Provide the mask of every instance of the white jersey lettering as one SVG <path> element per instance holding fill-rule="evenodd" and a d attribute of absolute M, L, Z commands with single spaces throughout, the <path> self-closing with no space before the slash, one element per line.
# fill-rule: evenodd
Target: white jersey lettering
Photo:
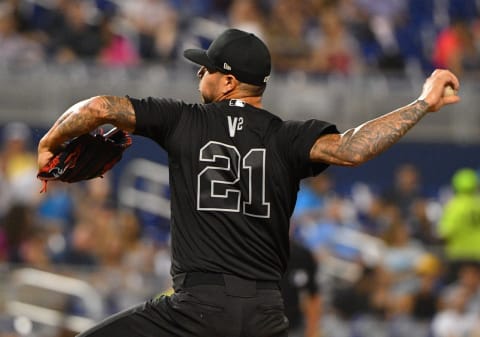
<path fill-rule="evenodd" d="M 243 117 L 235 117 L 227 116 L 229 132 L 229 135 L 232 139 L 235 135 L 236 131 L 239 131 L 243 129 L 243 125 L 244 121 Z"/>

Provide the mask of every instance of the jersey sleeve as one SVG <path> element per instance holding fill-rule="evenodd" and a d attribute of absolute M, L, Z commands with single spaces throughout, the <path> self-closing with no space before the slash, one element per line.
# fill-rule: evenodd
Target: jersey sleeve
<path fill-rule="evenodd" d="M 171 99 L 150 97 L 140 99 L 128 97 L 133 105 L 136 117 L 136 124 L 134 134 L 144 136 L 152 139 L 165 148 L 166 143 L 178 124 L 182 114 L 184 104 L 180 101 Z"/>
<path fill-rule="evenodd" d="M 339 133 L 335 125 L 330 123 L 318 120 L 310 120 L 306 121 L 286 121 L 280 130 L 279 139 L 280 150 L 284 155 L 287 162 L 299 176 L 300 179 L 316 175 L 326 169 L 329 165 L 324 163 L 315 163 L 310 160 L 310 150 L 318 138 L 325 134 Z"/>

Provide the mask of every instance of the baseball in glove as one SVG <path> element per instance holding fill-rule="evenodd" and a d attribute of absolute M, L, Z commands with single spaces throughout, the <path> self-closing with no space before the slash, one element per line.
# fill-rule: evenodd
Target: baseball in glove
<path fill-rule="evenodd" d="M 124 150 L 130 146 L 132 142 L 130 135 L 118 128 L 114 128 L 104 134 L 102 128 L 92 133 L 84 134 L 73 139 L 65 144 L 59 152 L 57 152 L 47 164 L 38 171 L 37 178 L 43 181 L 43 187 L 41 192 L 46 192 L 47 182 L 51 180 L 56 180 L 71 183 L 101 177 L 114 166 L 117 162 L 121 160 Z"/>

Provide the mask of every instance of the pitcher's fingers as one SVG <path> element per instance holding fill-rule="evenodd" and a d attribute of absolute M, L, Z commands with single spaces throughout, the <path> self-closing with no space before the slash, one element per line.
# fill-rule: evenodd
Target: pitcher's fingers
<path fill-rule="evenodd" d="M 445 105 L 453 104 L 457 103 L 462 99 L 457 95 L 452 95 L 454 96 L 443 97 L 443 101 Z"/>

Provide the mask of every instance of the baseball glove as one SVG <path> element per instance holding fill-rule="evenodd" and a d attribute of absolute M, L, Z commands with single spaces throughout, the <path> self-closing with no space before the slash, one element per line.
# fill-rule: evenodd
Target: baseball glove
<path fill-rule="evenodd" d="M 65 144 L 59 152 L 57 152 L 47 164 L 38 171 L 37 178 L 43 181 L 43 187 L 41 192 L 45 192 L 48 180 L 56 180 L 71 183 L 103 176 L 103 174 L 111 169 L 117 162 L 121 160 L 124 150 L 130 146 L 132 142 L 130 135 L 118 128 L 114 128 L 105 134 L 101 128 L 93 133 L 87 133 L 73 139 Z"/>

